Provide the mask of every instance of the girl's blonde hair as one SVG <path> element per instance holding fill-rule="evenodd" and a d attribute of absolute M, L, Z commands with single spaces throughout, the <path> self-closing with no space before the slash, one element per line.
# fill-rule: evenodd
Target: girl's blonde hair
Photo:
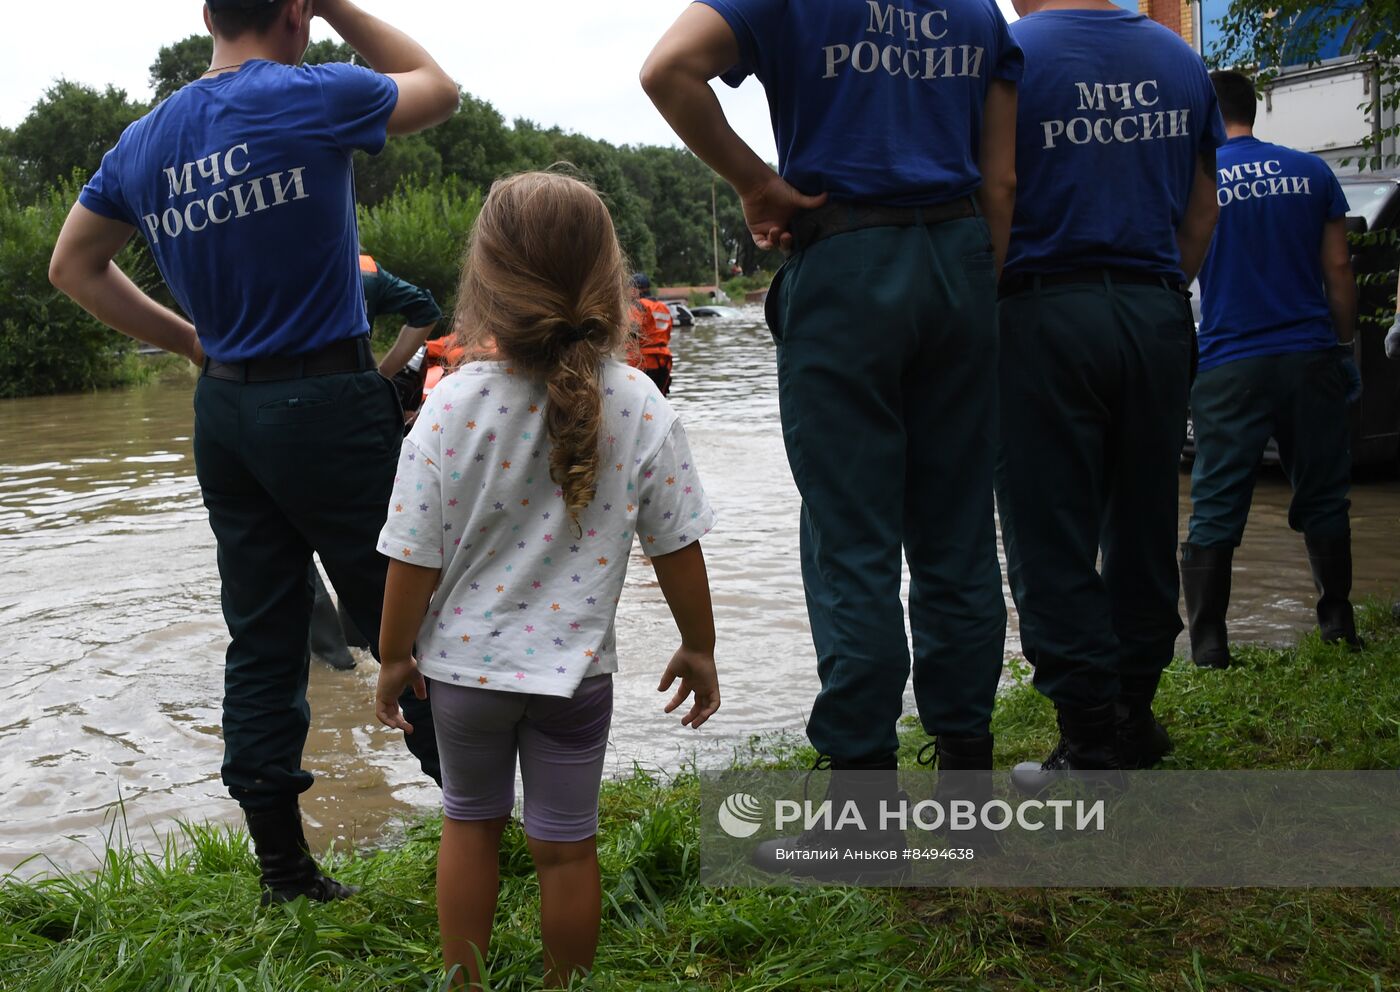
<path fill-rule="evenodd" d="M 601 376 L 604 361 L 621 353 L 630 332 L 630 294 L 626 265 L 609 212 L 597 193 L 585 183 L 557 172 L 530 172 L 503 179 L 493 184 L 470 238 L 459 290 L 456 318 L 459 339 L 469 353 L 496 352 L 523 374 L 545 381 L 549 393 L 544 413 L 550 445 L 550 477 L 563 490 L 566 507 L 574 526 L 597 492 L 603 402 Z"/>

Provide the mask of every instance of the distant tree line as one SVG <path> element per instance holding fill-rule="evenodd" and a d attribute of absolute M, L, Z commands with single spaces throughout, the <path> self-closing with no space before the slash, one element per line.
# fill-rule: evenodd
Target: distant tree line
<path fill-rule="evenodd" d="M 462 245 L 484 191 L 500 175 L 567 162 L 597 187 L 610 208 L 622 244 L 635 268 L 649 272 L 655 284 L 707 284 L 713 281 L 712 185 L 717 193 L 720 263 L 725 277 L 734 263 L 746 274 L 775 267 L 780 259 L 758 251 L 748 236 L 737 196 L 700 161 L 682 149 L 654 146 L 619 146 L 518 118 L 511 124 L 489 103 L 464 93 L 461 110 L 450 122 L 421 135 L 392 139 L 378 157 L 357 153 L 355 165 L 363 244 L 388 268 L 429 287 L 450 307 Z M 14 129 L 0 128 L 0 397 L 96 388 L 130 381 L 130 342 L 98 325 L 48 286 L 45 273 L 54 238 L 79 188 L 128 125 L 152 108 L 112 85 L 100 90 L 60 78 Z M 208 36 L 194 35 L 160 49 L 149 70 L 154 101 L 162 101 L 207 70 L 212 47 Z M 157 272 L 138 237 L 121 260 L 148 292 L 163 294 Z M 343 44 L 322 40 L 309 48 L 306 62 L 358 61 L 354 52 Z"/>

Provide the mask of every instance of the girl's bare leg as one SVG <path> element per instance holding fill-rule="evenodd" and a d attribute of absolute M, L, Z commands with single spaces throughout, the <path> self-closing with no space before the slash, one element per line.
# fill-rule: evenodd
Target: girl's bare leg
<path fill-rule="evenodd" d="M 541 928 L 544 947 L 545 983 L 547 987 L 562 988 L 575 976 L 581 977 L 592 970 L 597 947 L 601 916 L 601 885 L 595 836 L 579 842 L 550 842 L 529 838 L 528 843 L 537 869 L 541 896 Z"/>
<path fill-rule="evenodd" d="M 508 817 L 481 821 L 462 821 L 444 819 L 437 874 L 437 902 L 445 965 L 448 972 L 460 965 L 453 987 L 465 988 L 469 977 L 473 988 L 479 987 L 481 976 L 478 962 L 486 959 L 499 890 L 499 846 Z"/>

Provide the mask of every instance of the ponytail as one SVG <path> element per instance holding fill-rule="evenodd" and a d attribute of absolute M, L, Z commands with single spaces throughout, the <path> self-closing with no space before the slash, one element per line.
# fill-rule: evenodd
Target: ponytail
<path fill-rule="evenodd" d="M 630 332 L 630 281 L 609 213 L 594 189 L 578 180 L 553 172 L 521 174 L 495 183 L 485 203 L 470 241 L 460 289 L 457 317 L 459 339 L 470 350 L 490 342 L 522 371 L 542 381 L 548 390 L 544 413 L 549 444 L 550 478 L 562 489 L 565 506 L 576 532 L 581 533 L 580 517 L 596 495 L 601 455 L 604 363 L 620 354 Z"/>
<path fill-rule="evenodd" d="M 600 439 L 603 405 L 601 377 L 602 368 L 596 349 L 585 340 L 568 344 L 558 363 L 546 376 L 548 397 L 544 413 L 550 447 L 550 477 L 563 491 L 566 509 L 576 532 L 581 534 L 580 516 L 596 496 L 598 471 L 601 462 Z"/>

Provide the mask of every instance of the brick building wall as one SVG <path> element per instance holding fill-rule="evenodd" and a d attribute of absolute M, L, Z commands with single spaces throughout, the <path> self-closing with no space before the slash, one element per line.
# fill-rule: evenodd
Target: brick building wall
<path fill-rule="evenodd" d="M 1139 0 L 1139 11 L 1181 35 L 1187 41 L 1194 44 L 1194 12 L 1188 0 Z"/>

